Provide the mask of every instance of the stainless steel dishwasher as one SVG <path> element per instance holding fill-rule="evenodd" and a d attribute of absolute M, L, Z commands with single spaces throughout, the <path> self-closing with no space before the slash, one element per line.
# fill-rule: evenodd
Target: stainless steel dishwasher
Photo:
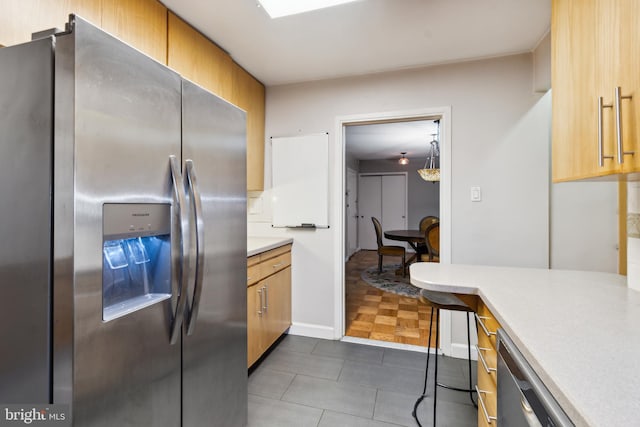
<path fill-rule="evenodd" d="M 575 426 L 558 404 L 512 341 L 503 330 L 499 329 L 497 333 L 498 343 L 497 382 L 497 425 L 510 427 L 559 426 Z"/>

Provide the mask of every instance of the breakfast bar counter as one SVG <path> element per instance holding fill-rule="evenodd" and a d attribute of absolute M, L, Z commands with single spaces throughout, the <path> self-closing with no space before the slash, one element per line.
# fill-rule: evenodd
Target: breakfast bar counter
<path fill-rule="evenodd" d="M 578 426 L 624 426 L 637 425 L 640 421 L 640 377 L 637 370 L 640 360 L 640 292 L 627 288 L 626 277 L 614 274 L 592 272 L 444 264 L 422 262 L 410 266 L 411 283 L 420 288 L 479 296 L 490 310 L 569 417 Z"/>

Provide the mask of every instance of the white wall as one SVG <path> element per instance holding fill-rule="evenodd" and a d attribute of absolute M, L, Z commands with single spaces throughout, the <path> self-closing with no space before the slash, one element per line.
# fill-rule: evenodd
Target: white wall
<path fill-rule="evenodd" d="M 534 78 L 533 82 L 534 90 L 537 92 L 543 93 L 551 89 L 551 37 L 549 32 L 539 43 L 533 52 L 534 70 Z"/>
<path fill-rule="evenodd" d="M 560 269 L 608 272 L 616 273 L 618 269 L 618 184 L 616 180 L 609 182 L 568 182 L 551 184 L 551 268 Z"/>
<path fill-rule="evenodd" d="M 461 263 L 546 267 L 548 262 L 548 132 L 541 141 L 523 134 L 520 123 L 542 96 L 532 92 L 532 55 L 523 55 L 359 77 L 267 88 L 266 137 L 323 132 L 330 132 L 330 158 L 335 159 L 335 135 L 336 117 L 383 112 L 451 106 L 452 207 L 452 262 Z M 249 216 L 249 235 L 286 235 L 295 238 L 293 258 L 293 331 L 317 336 L 336 337 L 342 332 L 335 330 L 334 298 L 341 298 L 335 288 L 336 251 L 342 251 L 341 225 L 336 223 L 328 230 L 307 231 L 273 230 L 269 225 L 270 149 L 267 145 L 264 213 Z M 470 186 L 482 186 L 483 202 L 470 202 Z M 340 206 L 331 206 L 333 222 L 340 222 Z M 342 165 L 331 164 L 330 177 L 342 173 Z"/>

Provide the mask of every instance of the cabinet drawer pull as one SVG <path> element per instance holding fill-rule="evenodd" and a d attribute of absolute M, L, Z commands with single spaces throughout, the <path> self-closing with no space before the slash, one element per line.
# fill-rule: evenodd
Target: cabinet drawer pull
<path fill-rule="evenodd" d="M 484 416 L 488 424 L 492 424 L 493 419 L 494 420 L 498 420 L 496 416 L 489 415 L 484 400 L 482 396 L 485 394 L 489 394 L 490 392 L 482 390 L 479 389 L 477 385 L 475 387 L 477 393 L 478 399 L 479 404 L 482 409 Z"/>
<path fill-rule="evenodd" d="M 284 263 L 285 262 L 281 262 L 277 264 L 275 264 L 271 267 L 276 268 L 277 268 L 283 265 Z"/>
<path fill-rule="evenodd" d="M 623 164 L 624 160 L 624 155 L 634 155 L 634 151 L 624 151 L 623 144 L 622 128 L 621 109 L 621 99 L 631 99 L 633 96 L 621 96 L 621 87 L 616 87 L 614 95 L 615 99 L 615 108 L 616 124 L 617 140 L 618 162 L 619 164 Z"/>
<path fill-rule="evenodd" d="M 498 369 L 489 367 L 482 353 L 484 351 L 489 351 L 492 349 L 486 348 L 481 348 L 476 345 L 476 348 L 478 356 L 487 374 L 491 374 L 493 372 L 497 372 L 497 370 Z"/>
<path fill-rule="evenodd" d="M 494 336 L 498 333 L 490 331 L 489 331 L 483 321 L 484 320 L 488 320 L 492 318 L 484 316 L 479 316 L 476 312 L 475 316 L 477 320 L 487 337 L 494 335 Z"/>
<path fill-rule="evenodd" d="M 614 106 L 610 104 L 605 105 L 603 102 L 603 97 L 599 97 L 598 100 L 598 161 L 600 167 L 604 167 L 604 159 L 613 159 L 615 156 L 605 156 L 603 152 L 604 152 L 603 143 L 603 108 L 611 108 Z"/>

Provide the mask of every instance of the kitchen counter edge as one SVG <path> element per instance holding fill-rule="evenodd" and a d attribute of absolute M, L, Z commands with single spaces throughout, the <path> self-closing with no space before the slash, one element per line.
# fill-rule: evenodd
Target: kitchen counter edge
<path fill-rule="evenodd" d="M 267 237 L 247 236 L 247 258 L 288 244 L 293 244 L 293 238 Z"/>

